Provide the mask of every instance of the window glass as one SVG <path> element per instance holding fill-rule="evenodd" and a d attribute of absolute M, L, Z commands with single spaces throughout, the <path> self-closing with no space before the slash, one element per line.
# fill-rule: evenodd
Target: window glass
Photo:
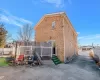
<path fill-rule="evenodd" d="M 52 22 L 52 28 L 56 27 L 55 26 L 55 22 L 56 21 Z"/>

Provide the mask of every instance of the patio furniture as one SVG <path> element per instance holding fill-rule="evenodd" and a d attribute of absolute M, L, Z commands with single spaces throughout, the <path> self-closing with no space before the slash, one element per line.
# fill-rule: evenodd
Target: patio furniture
<path fill-rule="evenodd" d="M 16 61 L 14 57 L 10 56 L 11 57 L 6 57 L 6 62 L 11 66 L 15 66 L 16 65 Z"/>
<path fill-rule="evenodd" d="M 15 64 L 24 64 L 24 55 L 19 55 L 19 56 L 15 62 L 17 63 Z"/>
<path fill-rule="evenodd" d="M 38 57 L 35 55 L 28 55 L 30 56 L 25 56 L 24 60 L 25 64 L 32 66 L 37 65 L 39 65 Z"/>
<path fill-rule="evenodd" d="M 31 66 L 35 65 L 34 62 L 34 56 L 29 56 L 27 57 L 28 61 L 28 65 L 33 65 Z"/>
<path fill-rule="evenodd" d="M 10 63 L 11 62 L 15 60 L 13 57 L 6 57 L 6 62 Z"/>

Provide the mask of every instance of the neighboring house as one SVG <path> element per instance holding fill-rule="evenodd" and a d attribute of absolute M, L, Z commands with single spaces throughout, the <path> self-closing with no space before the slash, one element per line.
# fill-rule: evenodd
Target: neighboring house
<path fill-rule="evenodd" d="M 80 50 L 85 51 L 87 51 L 93 49 L 93 46 L 82 46 L 81 45 Z"/>
<path fill-rule="evenodd" d="M 73 55 L 78 53 L 77 38 L 77 34 L 70 22 L 68 18 L 64 12 L 60 12 L 60 13 L 47 14 L 42 17 L 42 18 L 37 24 L 34 29 L 35 29 L 36 33 L 35 34 L 35 41 L 38 42 L 43 42 L 51 40 L 54 40 L 56 44 L 57 51 L 57 55 L 61 61 L 64 61 L 68 58 L 73 56 Z"/>

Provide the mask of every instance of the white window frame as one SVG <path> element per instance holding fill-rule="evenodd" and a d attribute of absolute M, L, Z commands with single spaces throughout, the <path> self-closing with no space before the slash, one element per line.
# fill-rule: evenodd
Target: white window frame
<path fill-rule="evenodd" d="M 54 20 L 52 23 L 52 27 L 54 30 L 56 23 Z"/>

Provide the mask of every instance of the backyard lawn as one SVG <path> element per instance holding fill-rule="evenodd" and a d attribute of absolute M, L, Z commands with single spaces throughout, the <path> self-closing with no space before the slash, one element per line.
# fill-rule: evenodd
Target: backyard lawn
<path fill-rule="evenodd" d="M 8 63 L 6 63 L 5 58 L 0 58 L 0 66 L 8 66 Z"/>

